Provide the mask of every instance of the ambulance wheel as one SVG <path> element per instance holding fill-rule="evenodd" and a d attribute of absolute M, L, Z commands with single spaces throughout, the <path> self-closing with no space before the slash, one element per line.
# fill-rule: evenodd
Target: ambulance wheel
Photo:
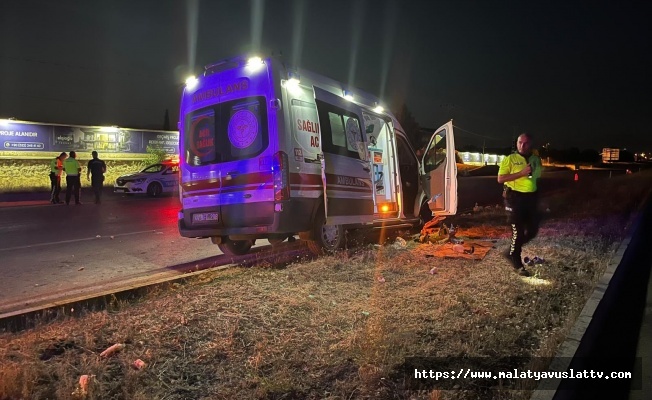
<path fill-rule="evenodd" d="M 320 213 L 316 219 L 313 229 L 313 239 L 307 241 L 308 248 L 313 253 L 317 255 L 324 254 L 331 254 L 343 247 L 345 238 L 343 226 L 339 225 L 325 225 L 325 214 Z"/>
<path fill-rule="evenodd" d="M 422 227 L 433 218 L 432 212 L 429 207 L 427 202 L 424 202 L 421 207 L 419 214 L 420 219 L 419 224 L 420 227 Z"/>
<path fill-rule="evenodd" d="M 221 251 L 226 255 L 234 256 L 237 255 L 243 255 L 247 254 L 253 245 L 253 240 L 237 240 L 223 239 L 221 243 L 217 245 Z"/>
<path fill-rule="evenodd" d="M 148 185 L 147 190 L 147 194 L 151 197 L 157 197 L 161 195 L 163 189 L 160 183 L 156 182 L 153 182 Z"/>

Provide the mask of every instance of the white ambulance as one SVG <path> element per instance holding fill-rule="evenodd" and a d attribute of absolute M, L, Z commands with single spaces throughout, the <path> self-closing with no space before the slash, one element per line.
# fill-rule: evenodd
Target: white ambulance
<path fill-rule="evenodd" d="M 246 254 L 257 239 L 267 239 L 273 245 L 298 234 L 314 253 L 332 252 L 343 246 L 346 230 L 365 228 L 388 229 L 413 227 L 431 219 L 433 215 L 453 215 L 457 208 L 457 172 L 452 121 L 435 131 L 420 161 L 416 155 L 395 116 L 381 107 L 379 99 L 329 78 L 301 69 L 291 68 L 276 58 L 250 58 L 238 57 L 207 66 L 202 77 L 188 80 L 181 99 L 179 128 L 180 134 L 180 200 L 183 207 L 178 214 L 178 227 L 182 237 L 209 238 L 227 255 Z"/>

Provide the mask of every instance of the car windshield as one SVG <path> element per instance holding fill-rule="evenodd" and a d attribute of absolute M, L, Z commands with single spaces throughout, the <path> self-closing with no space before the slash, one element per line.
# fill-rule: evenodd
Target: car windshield
<path fill-rule="evenodd" d="M 156 164 L 147 167 L 140 172 L 145 173 L 157 173 L 162 171 L 166 169 L 166 166 L 162 164 Z"/>

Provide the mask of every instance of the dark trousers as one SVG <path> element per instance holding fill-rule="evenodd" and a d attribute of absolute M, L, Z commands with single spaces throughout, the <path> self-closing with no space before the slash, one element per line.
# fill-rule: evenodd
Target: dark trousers
<path fill-rule="evenodd" d="M 539 229 L 540 219 L 538 208 L 538 195 L 536 192 L 532 193 L 524 193 L 511 190 L 507 192 L 505 200 L 505 207 L 508 217 L 508 222 L 511 226 L 512 230 L 512 239 L 510 245 L 510 256 L 520 259 L 523 245 L 527 243 L 537 235 Z"/>
<path fill-rule="evenodd" d="M 104 176 L 92 176 L 91 181 L 92 188 L 95 196 L 95 203 L 100 203 L 101 201 L 102 192 L 103 186 Z"/>
<path fill-rule="evenodd" d="M 76 205 L 80 203 L 80 191 L 81 187 L 80 180 L 80 175 L 66 175 L 66 198 L 65 200 L 66 204 L 69 204 L 72 195 L 74 194 L 75 201 Z"/>
<path fill-rule="evenodd" d="M 53 203 L 59 203 L 60 201 L 59 195 L 61 191 L 61 176 L 53 173 L 50 173 L 49 178 L 50 178 L 51 188 L 51 196 L 50 201 Z"/>

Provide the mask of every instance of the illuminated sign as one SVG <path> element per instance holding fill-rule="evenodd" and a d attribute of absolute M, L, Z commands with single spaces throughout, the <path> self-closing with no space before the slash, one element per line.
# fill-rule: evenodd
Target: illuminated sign
<path fill-rule="evenodd" d="M 0 129 L 0 149 L 30 151 L 28 150 L 57 152 L 74 150 L 79 151 L 90 151 L 94 150 L 113 153 L 147 153 L 147 147 L 166 151 L 169 155 L 178 153 L 178 144 L 179 136 L 177 132 L 168 132 L 140 131 L 116 128 L 116 133 L 104 133 L 101 128 L 85 126 L 72 126 L 20 123 L 13 123 L 6 129 Z"/>
<path fill-rule="evenodd" d="M 215 87 L 208 88 L 203 90 L 199 91 L 192 96 L 192 102 L 194 103 L 212 99 L 216 98 L 220 96 L 242 91 L 245 91 L 249 89 L 249 79 L 243 78 L 237 81 L 225 84 Z"/>

